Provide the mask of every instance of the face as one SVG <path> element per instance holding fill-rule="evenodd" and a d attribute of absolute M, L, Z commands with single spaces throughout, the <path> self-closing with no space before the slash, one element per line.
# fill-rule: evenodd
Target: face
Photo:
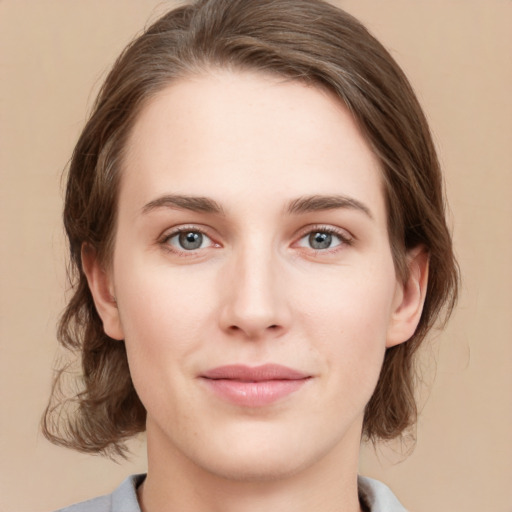
<path fill-rule="evenodd" d="M 125 340 L 133 382 L 148 414 L 148 443 L 154 454 L 167 453 L 209 473 L 236 478 L 260 479 L 295 473 L 342 454 L 357 454 L 364 410 L 376 385 L 386 347 L 406 340 L 414 330 L 405 320 L 407 286 L 397 281 L 388 238 L 384 196 L 378 163 L 345 107 L 325 90 L 258 74 L 219 72 L 175 82 L 152 99 L 141 112 L 127 144 L 118 207 L 118 221 L 112 265 L 106 274 L 93 261 L 87 274 L 106 331 L 112 337 Z"/>

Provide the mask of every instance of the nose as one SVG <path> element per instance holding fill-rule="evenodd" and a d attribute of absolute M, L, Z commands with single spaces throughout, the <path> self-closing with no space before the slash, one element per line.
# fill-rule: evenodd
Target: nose
<path fill-rule="evenodd" d="M 288 306 L 285 282 L 283 274 L 277 262 L 278 257 L 271 254 L 271 251 L 260 250 L 256 251 L 247 249 L 240 254 L 235 256 L 228 266 L 223 276 L 223 298 L 220 317 L 221 328 L 231 334 L 254 340 L 265 337 L 277 337 L 283 334 L 288 329 L 290 321 L 290 311 Z"/>

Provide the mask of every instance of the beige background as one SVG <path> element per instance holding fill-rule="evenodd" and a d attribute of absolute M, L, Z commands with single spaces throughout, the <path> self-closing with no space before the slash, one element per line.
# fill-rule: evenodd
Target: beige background
<path fill-rule="evenodd" d="M 418 441 L 413 454 L 401 462 L 395 446 L 375 454 L 363 448 L 361 472 L 387 481 L 411 511 L 512 512 L 512 207 L 512 1 L 504 0 L 348 0 L 339 3 L 362 20 L 387 46 L 411 78 L 430 119 L 445 170 L 457 253 L 464 277 L 461 301 L 447 331 L 431 342 L 424 353 L 425 381 L 435 380 L 418 425 Z M 1 234 L 0 273 L 0 512 L 45 511 L 112 490 L 125 475 L 144 470 L 144 441 L 134 443 L 134 461 L 120 464 L 50 446 L 38 431 L 38 422 L 49 392 L 52 362 L 56 353 L 55 323 L 63 303 L 65 284 L 63 239 L 60 218 L 62 191 L 60 177 L 102 77 L 120 50 L 144 24 L 173 4 L 149 0 L 0 0 L 0 210 Z"/>

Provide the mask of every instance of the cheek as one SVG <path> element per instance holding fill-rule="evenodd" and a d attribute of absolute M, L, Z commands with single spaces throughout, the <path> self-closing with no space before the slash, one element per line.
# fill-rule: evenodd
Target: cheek
<path fill-rule="evenodd" d="M 205 276 L 189 266 L 172 266 L 166 260 L 164 253 L 157 252 L 157 248 L 130 250 L 129 243 L 124 243 L 121 235 L 118 240 L 117 255 L 114 261 L 114 278 L 116 293 L 121 300 L 119 304 L 121 309 L 123 326 L 127 331 L 127 337 L 136 335 L 148 341 L 164 338 L 183 326 L 185 330 L 189 329 L 188 323 L 197 310 L 207 305 L 204 299 L 209 287 L 205 283 Z M 149 333 L 157 334 L 150 338 Z M 129 246 L 123 251 L 123 245 Z M 132 243 L 136 246 L 137 240 Z"/>
<path fill-rule="evenodd" d="M 168 284 L 162 273 L 156 280 L 147 274 L 138 276 L 135 272 L 123 286 L 124 300 L 120 305 L 121 320 L 125 334 L 125 341 L 130 372 L 134 386 L 149 415 L 161 419 L 162 424 L 175 423 L 177 417 L 186 422 L 187 410 L 183 408 L 183 404 L 191 403 L 194 398 L 189 385 L 190 378 L 197 366 L 197 356 L 201 347 L 201 334 L 205 337 L 206 329 L 204 320 L 208 313 L 204 311 L 208 303 L 197 298 L 197 293 L 185 292 L 179 288 L 179 279 L 174 280 L 174 286 Z M 178 395 L 173 390 L 180 390 Z"/>
<path fill-rule="evenodd" d="M 315 340 L 313 347 L 328 369 L 327 373 L 333 378 L 349 380 L 356 388 L 366 381 L 368 390 L 375 385 L 381 368 L 386 346 L 387 331 L 391 316 L 395 287 L 394 271 L 391 264 L 372 268 L 367 272 L 356 272 L 354 268 L 343 269 L 323 280 L 317 281 L 316 292 L 296 295 L 300 312 L 297 316 L 308 339 Z"/>
<path fill-rule="evenodd" d="M 354 266 L 335 269 L 323 275 L 316 275 L 314 279 L 309 277 L 305 279 L 303 285 L 294 290 L 295 303 L 309 322 L 321 330 L 338 332 L 340 335 L 350 332 L 354 335 L 359 332 L 361 339 L 380 339 L 385 338 L 388 324 L 390 320 L 396 285 L 392 263 L 388 264 L 374 265 L 359 269 Z"/>
<path fill-rule="evenodd" d="M 186 371 L 193 360 L 190 356 L 197 351 L 200 342 L 200 334 L 206 335 L 206 330 L 213 313 L 209 287 L 205 285 L 204 279 L 199 276 L 194 277 L 193 272 L 171 269 L 163 265 L 149 265 L 143 257 L 126 258 L 117 259 L 115 279 L 121 321 L 125 335 L 125 340 L 130 368 L 134 382 L 139 392 L 141 386 L 150 387 L 152 382 L 156 380 L 160 382 L 157 387 L 163 387 L 166 380 L 173 383 L 182 369 Z"/>

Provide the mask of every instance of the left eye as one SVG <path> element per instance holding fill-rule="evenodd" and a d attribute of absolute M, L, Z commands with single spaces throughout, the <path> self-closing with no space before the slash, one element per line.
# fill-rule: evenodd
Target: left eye
<path fill-rule="evenodd" d="M 311 248 L 315 250 L 323 250 L 332 248 L 341 245 L 345 240 L 339 235 L 335 233 L 327 231 L 319 231 L 321 230 L 311 232 L 301 238 L 297 244 L 301 247 L 306 247 Z"/>
<path fill-rule="evenodd" d="M 210 246 L 213 242 L 209 237 L 200 231 L 187 230 L 185 231 L 181 231 L 167 238 L 166 243 L 181 250 L 191 251 Z"/>

